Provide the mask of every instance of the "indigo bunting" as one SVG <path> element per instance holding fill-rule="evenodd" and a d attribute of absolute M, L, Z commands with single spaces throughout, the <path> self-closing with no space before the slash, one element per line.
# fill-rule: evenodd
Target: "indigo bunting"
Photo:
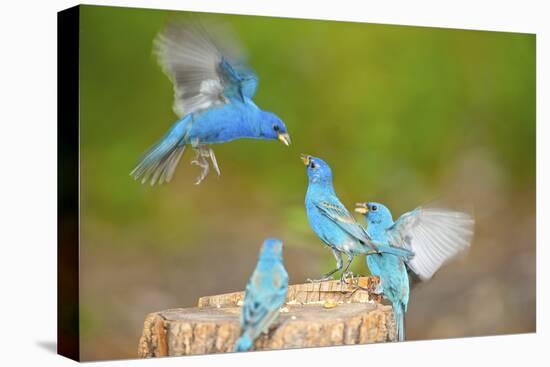
<path fill-rule="evenodd" d="M 419 207 L 410 212 L 404 214 L 394 222 L 391 213 L 388 208 L 381 204 L 373 202 L 357 204 L 356 211 L 365 215 L 368 224 L 367 231 L 373 239 L 385 244 L 406 248 L 414 252 L 415 256 L 408 260 L 389 254 L 375 254 L 366 258 L 367 264 L 372 274 L 380 278 L 379 290 L 392 304 L 396 321 L 399 341 L 405 340 L 404 314 L 406 313 L 409 299 L 409 283 L 408 268 L 423 281 L 429 280 L 439 268 L 453 257 L 468 247 L 472 238 L 474 221 L 472 217 L 465 213 L 438 208 L 427 208 Z"/>
<path fill-rule="evenodd" d="M 342 253 L 346 254 L 348 259 L 341 276 L 341 281 L 344 281 L 354 256 L 364 254 L 386 252 L 401 256 L 411 256 L 412 252 L 407 249 L 389 246 L 374 242 L 366 231 L 349 212 L 337 197 L 333 187 L 331 170 L 328 164 L 318 158 L 307 155 L 301 155 L 302 160 L 307 167 L 308 180 L 309 182 L 305 200 L 306 211 L 311 228 L 332 251 L 337 263 L 337 268 L 323 275 L 321 279 L 309 281 L 323 281 L 328 279 L 343 267 Z"/>
<path fill-rule="evenodd" d="M 243 56 L 227 47 L 222 52 L 222 43 L 226 46 L 234 43 L 226 39 L 225 43 L 217 41 L 200 25 L 193 23 L 173 23 L 157 36 L 154 46 L 160 64 L 174 86 L 175 100 L 173 108 L 179 119 L 161 139 L 145 153 L 139 163 L 130 174 L 136 180 L 141 178 L 142 183 L 149 181 L 151 185 L 171 181 L 177 165 L 188 144 L 195 150 L 196 156 L 192 163 L 201 167 L 202 171 L 196 182 L 198 185 L 208 174 L 210 169 L 209 158 L 218 176 L 220 172 L 211 144 L 219 144 L 242 138 L 251 138 L 267 140 L 279 140 L 286 145 L 290 145 L 290 138 L 285 125 L 275 114 L 260 109 L 253 101 L 258 84 L 258 76 L 243 62 Z"/>
<path fill-rule="evenodd" d="M 245 294 L 240 316 L 240 323 L 241 331 L 240 336 L 235 345 L 234 351 L 246 351 L 251 348 L 256 338 L 263 332 L 267 333 L 268 329 L 278 319 L 280 308 L 284 303 L 287 295 L 288 285 L 288 276 L 283 264 L 282 249 L 283 244 L 280 240 L 274 239 L 266 239 L 263 244 L 256 267 L 246 287 Z"/>

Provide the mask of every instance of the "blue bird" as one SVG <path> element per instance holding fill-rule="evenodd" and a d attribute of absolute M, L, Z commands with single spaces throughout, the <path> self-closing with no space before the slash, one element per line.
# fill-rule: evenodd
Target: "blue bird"
<path fill-rule="evenodd" d="M 281 241 L 276 239 L 267 239 L 263 243 L 258 262 L 246 288 L 240 316 L 240 322 L 241 332 L 234 348 L 237 352 L 250 350 L 255 340 L 262 332 L 267 333 L 279 316 L 280 308 L 284 303 L 287 295 L 288 287 L 288 276 L 283 263 L 282 250 L 283 245 Z"/>
<path fill-rule="evenodd" d="M 405 329 L 404 314 L 406 313 L 409 299 L 409 283 L 408 268 L 423 281 L 429 280 L 441 266 L 462 251 L 469 247 L 473 234 L 474 219 L 465 213 L 439 208 L 427 208 L 419 207 L 410 212 L 404 214 L 394 222 L 391 213 L 388 208 L 378 202 L 357 203 L 355 211 L 364 214 L 368 224 L 367 231 L 373 239 L 385 244 L 410 249 L 415 255 L 411 259 L 407 259 L 389 254 L 376 254 L 366 257 L 367 264 L 372 274 L 380 278 L 379 288 L 376 292 L 381 292 L 392 304 L 395 317 L 399 341 L 405 341 Z"/>
<path fill-rule="evenodd" d="M 196 156 L 192 163 L 201 167 L 202 171 L 196 182 L 197 185 L 208 175 L 211 161 L 218 176 L 220 172 L 211 144 L 219 144 L 242 138 L 250 138 L 268 140 L 279 140 L 286 145 L 290 145 L 290 138 L 285 125 L 275 114 L 262 110 L 254 103 L 253 98 L 258 86 L 258 76 L 243 62 L 243 56 L 227 47 L 222 51 L 222 45 L 235 44 L 226 37 L 225 42 L 216 42 L 204 28 L 194 23 L 175 23 L 168 26 L 155 40 L 155 50 L 160 64 L 174 86 L 175 100 L 173 109 L 180 118 L 161 139 L 145 153 L 139 163 L 130 174 L 135 179 L 141 179 L 142 184 L 149 181 L 151 185 L 160 184 L 171 180 L 177 165 L 188 144 L 195 150 Z"/>
<path fill-rule="evenodd" d="M 323 275 L 321 279 L 309 281 L 323 281 L 331 278 L 332 274 L 342 269 L 343 265 L 342 254 L 346 254 L 348 259 L 341 276 L 341 281 L 344 281 L 354 256 L 365 254 L 385 252 L 407 257 L 412 255 L 411 251 L 401 248 L 393 247 L 374 242 L 366 231 L 349 212 L 337 197 L 333 187 L 331 170 L 328 164 L 318 158 L 307 155 L 301 155 L 302 160 L 307 167 L 308 180 L 309 182 L 305 200 L 306 211 L 311 228 L 332 251 L 337 263 L 337 268 Z"/>

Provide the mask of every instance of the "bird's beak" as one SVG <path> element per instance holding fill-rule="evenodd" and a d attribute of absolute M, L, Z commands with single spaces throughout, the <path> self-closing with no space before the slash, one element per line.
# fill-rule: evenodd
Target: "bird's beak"
<path fill-rule="evenodd" d="M 367 203 L 356 203 L 356 204 L 355 212 L 359 212 L 357 213 L 365 214 L 369 212 Z"/>
<path fill-rule="evenodd" d="M 278 140 L 282 141 L 281 142 L 287 146 L 288 146 L 291 144 L 291 140 L 289 134 L 287 133 L 279 133 L 278 136 Z"/>
<path fill-rule="evenodd" d="M 309 165 L 311 156 L 305 154 L 301 154 L 301 156 L 300 157 L 303 162 L 305 166 Z"/>

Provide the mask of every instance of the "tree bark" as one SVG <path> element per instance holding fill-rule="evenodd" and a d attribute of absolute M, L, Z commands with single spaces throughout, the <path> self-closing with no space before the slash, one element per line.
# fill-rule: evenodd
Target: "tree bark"
<path fill-rule="evenodd" d="M 396 340 L 396 329 L 391 306 L 381 305 L 379 296 L 372 293 L 379 280 L 375 277 L 362 277 L 354 280 L 358 288 L 348 285 L 341 285 L 336 281 L 290 285 L 286 304 L 282 307 L 278 321 L 272 326 L 267 334 L 262 334 L 255 342 L 253 350 L 265 350 L 383 342 Z M 239 326 L 240 305 L 243 298 L 243 292 L 232 293 L 199 298 L 198 307 L 193 308 L 175 309 L 151 313 L 145 319 L 142 336 L 139 342 L 138 354 L 141 358 L 231 352 L 240 333 Z"/>

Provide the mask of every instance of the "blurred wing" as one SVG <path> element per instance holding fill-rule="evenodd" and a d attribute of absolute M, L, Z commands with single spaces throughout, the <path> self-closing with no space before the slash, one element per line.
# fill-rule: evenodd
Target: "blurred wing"
<path fill-rule="evenodd" d="M 438 208 L 424 208 L 420 207 L 412 211 L 404 214 L 387 231 L 391 245 L 405 248 L 411 250 L 415 255 L 407 264 L 413 272 L 417 274 L 424 281 L 430 279 L 439 268 L 457 254 L 469 247 L 473 234 L 474 219 L 466 213 Z"/>
<path fill-rule="evenodd" d="M 173 83 L 175 95 L 174 110 L 177 115 L 182 117 L 188 114 L 228 103 L 231 99 L 236 98 L 252 97 L 256 89 L 257 83 L 257 76 L 241 63 L 236 62 L 234 68 L 229 60 L 237 60 L 236 51 L 230 51 L 231 46 L 223 51 L 202 26 L 197 23 L 172 23 L 156 37 L 155 44 L 155 52 L 164 71 Z M 224 45 L 235 44 L 227 39 Z M 252 81 L 256 81 L 253 88 L 250 85 Z"/>
<path fill-rule="evenodd" d="M 342 229 L 355 238 L 360 241 L 365 241 L 370 240 L 370 236 L 366 232 L 362 226 L 358 224 L 356 220 L 342 204 L 336 201 L 329 202 L 327 201 L 321 201 L 316 205 L 323 215 L 330 219 L 342 228 Z"/>
<path fill-rule="evenodd" d="M 268 310 L 263 304 L 260 299 L 260 295 L 253 290 L 250 283 L 249 283 L 246 289 L 245 299 L 244 299 L 241 312 L 241 328 L 244 330 L 249 330 L 256 327 L 260 324 L 261 320 L 265 318 L 267 314 Z"/>

